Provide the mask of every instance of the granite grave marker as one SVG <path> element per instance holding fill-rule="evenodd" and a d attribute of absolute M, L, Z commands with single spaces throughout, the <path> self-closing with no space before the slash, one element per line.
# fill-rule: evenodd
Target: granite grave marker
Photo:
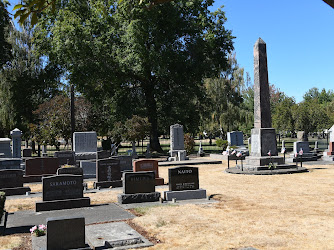
<path fill-rule="evenodd" d="M 163 185 L 164 183 L 164 179 L 160 177 L 159 176 L 158 166 L 158 162 L 157 160 L 141 159 L 142 160 L 137 160 L 133 162 L 133 172 L 148 171 L 153 171 L 155 174 L 156 185 Z"/>

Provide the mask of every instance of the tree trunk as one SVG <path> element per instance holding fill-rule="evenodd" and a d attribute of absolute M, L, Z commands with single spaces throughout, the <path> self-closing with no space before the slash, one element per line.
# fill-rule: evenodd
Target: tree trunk
<path fill-rule="evenodd" d="M 146 100 L 146 108 L 148 116 L 148 119 L 151 124 L 150 139 L 150 147 L 152 151 L 156 151 L 160 153 L 164 152 L 163 151 L 160 144 L 158 134 L 157 108 L 156 101 L 154 97 L 153 88 L 147 85 L 144 89 Z"/>

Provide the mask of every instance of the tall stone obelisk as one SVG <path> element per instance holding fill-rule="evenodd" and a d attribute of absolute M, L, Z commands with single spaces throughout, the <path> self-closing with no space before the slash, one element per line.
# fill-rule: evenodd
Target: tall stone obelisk
<path fill-rule="evenodd" d="M 251 131 L 251 151 L 250 156 L 246 160 L 246 164 L 251 166 L 256 170 L 258 166 L 264 166 L 269 164 L 269 162 L 277 162 L 277 164 L 283 164 L 283 157 L 277 157 L 278 154 L 276 142 L 276 134 L 275 130 L 272 126 L 270 106 L 270 99 L 268 75 L 266 44 L 260 37 L 254 45 L 254 127 Z M 268 154 L 270 151 L 270 157 Z"/>
<path fill-rule="evenodd" d="M 270 96 L 269 89 L 268 72 L 267 61 L 266 44 L 260 37 L 254 45 L 254 128 L 272 128 L 270 105 Z"/>

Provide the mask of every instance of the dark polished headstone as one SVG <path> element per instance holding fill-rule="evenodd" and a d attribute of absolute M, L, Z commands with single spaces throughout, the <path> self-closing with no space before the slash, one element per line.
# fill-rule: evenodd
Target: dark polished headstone
<path fill-rule="evenodd" d="M 58 151 L 54 153 L 54 157 L 59 159 L 59 166 L 66 165 L 75 165 L 75 152 L 73 151 Z"/>
<path fill-rule="evenodd" d="M 56 174 L 57 170 L 59 167 L 59 162 L 58 158 L 44 157 L 39 157 L 35 158 L 30 158 L 26 160 L 26 170 L 25 174 L 26 176 L 35 175 L 39 175 Z"/>
<path fill-rule="evenodd" d="M 118 202 L 123 204 L 158 201 L 161 196 L 160 192 L 155 192 L 155 173 L 151 171 L 146 172 L 123 172 L 123 194 L 118 194 Z"/>
<path fill-rule="evenodd" d="M 266 48 L 266 44 L 260 37 L 254 45 L 254 128 L 272 128 L 270 105 L 269 82 L 268 78 L 267 55 Z"/>
<path fill-rule="evenodd" d="M 77 208 L 82 207 L 86 207 L 90 206 L 90 197 L 83 197 L 83 177 L 78 175 L 55 175 L 57 176 L 43 177 L 43 202 L 36 202 L 36 206 L 35 208 L 36 212 L 43 211 L 47 211 L 65 209 Z"/>
<path fill-rule="evenodd" d="M 169 175 L 169 191 L 195 190 L 199 188 L 198 168 L 194 167 L 190 167 L 184 166 L 185 167 L 180 167 L 172 168 L 168 169 Z"/>
<path fill-rule="evenodd" d="M 97 178 L 97 182 L 95 183 L 94 184 L 94 188 L 100 187 L 105 188 L 112 186 L 113 187 L 121 187 L 122 185 L 121 176 L 120 165 L 120 161 L 116 159 L 104 159 L 100 160 L 97 160 L 96 167 Z"/>
<path fill-rule="evenodd" d="M 132 161 L 132 156 L 119 155 L 117 156 L 113 156 L 110 158 L 114 159 L 118 159 L 120 162 L 120 167 L 121 171 L 131 171 L 133 170 Z"/>
<path fill-rule="evenodd" d="M 74 175 L 58 175 L 56 176 L 44 177 L 42 181 L 43 181 L 43 201 L 61 200 L 68 199 L 74 199 L 83 197 L 83 180 L 82 176 Z"/>
<path fill-rule="evenodd" d="M 82 168 L 74 167 L 62 167 L 64 168 L 59 168 L 57 171 L 57 175 L 67 174 L 74 175 L 81 175 L 82 177 L 83 173 L 83 169 Z"/>
<path fill-rule="evenodd" d="M 0 170 L 0 188 L 6 188 L 23 187 L 23 170 L 7 169 L 9 170 Z"/>
<path fill-rule="evenodd" d="M 32 149 L 30 148 L 26 148 L 22 150 L 23 157 L 31 157 L 32 155 Z"/>
<path fill-rule="evenodd" d="M 0 169 L 20 169 L 21 159 L 13 158 L 0 158 Z"/>
<path fill-rule="evenodd" d="M 123 193 L 128 194 L 144 193 L 148 193 L 155 192 L 155 176 L 154 172 L 150 171 L 146 171 L 148 172 L 127 172 L 123 173 Z"/>
<path fill-rule="evenodd" d="M 69 217 L 67 218 L 51 218 L 47 219 L 47 249 L 50 250 L 75 249 L 82 248 L 86 247 L 85 240 L 85 217 Z"/>
<path fill-rule="evenodd" d="M 100 159 L 106 159 L 110 157 L 111 157 L 111 151 L 109 150 L 104 150 L 100 151 L 97 151 L 97 155 L 95 156 L 97 156 L 97 160 Z"/>
<path fill-rule="evenodd" d="M 23 175 L 24 171 L 22 170 L 9 169 L 7 170 L 0 170 L 0 191 L 5 192 L 6 196 L 15 195 L 21 195 L 31 191 L 32 190 L 28 187 L 23 187 Z"/>

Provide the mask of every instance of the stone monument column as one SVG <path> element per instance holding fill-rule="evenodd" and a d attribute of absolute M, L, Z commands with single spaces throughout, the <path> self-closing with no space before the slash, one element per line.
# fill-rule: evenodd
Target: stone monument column
<path fill-rule="evenodd" d="M 10 133 L 12 137 L 12 157 L 15 158 L 21 158 L 21 140 L 22 132 L 17 128 L 16 128 L 10 132 Z"/>
<path fill-rule="evenodd" d="M 260 37 L 254 45 L 254 129 L 252 129 L 251 134 L 252 147 L 251 148 L 251 156 L 259 157 L 263 156 L 267 156 L 267 154 L 270 150 L 272 156 L 278 156 L 276 141 L 276 134 L 275 130 L 272 126 L 270 106 L 270 96 L 269 89 L 268 72 L 267 61 L 266 44 Z"/>

